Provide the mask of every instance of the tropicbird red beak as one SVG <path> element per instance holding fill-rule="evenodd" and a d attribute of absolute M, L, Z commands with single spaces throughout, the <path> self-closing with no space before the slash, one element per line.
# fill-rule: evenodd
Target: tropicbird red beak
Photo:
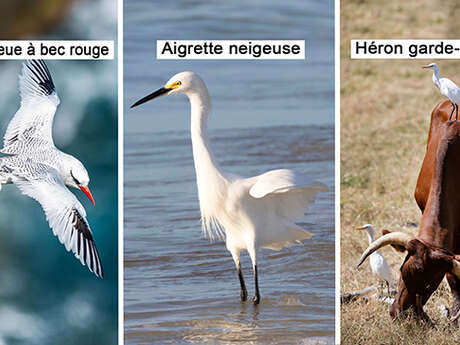
<path fill-rule="evenodd" d="M 88 187 L 83 186 L 79 186 L 79 187 L 87 196 L 93 204 L 95 207 L 95 202 L 91 193 Z"/>

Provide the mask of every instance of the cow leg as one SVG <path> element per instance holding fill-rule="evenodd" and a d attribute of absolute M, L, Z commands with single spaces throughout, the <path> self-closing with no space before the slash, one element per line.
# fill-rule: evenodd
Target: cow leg
<path fill-rule="evenodd" d="M 398 284 L 398 291 L 393 303 L 390 308 L 390 315 L 392 319 L 396 319 L 405 315 L 405 311 L 412 308 L 415 312 L 418 317 L 426 321 L 426 322 L 430 322 L 430 320 L 426 313 L 423 310 L 423 306 L 428 300 L 431 294 L 423 295 L 417 295 L 409 293 L 405 285 L 404 281 L 400 277 Z"/>
<path fill-rule="evenodd" d="M 450 287 L 453 299 L 452 298 L 451 316 L 455 316 L 459 311 L 460 313 L 460 279 L 459 279 L 455 276 L 447 272 L 446 277 Z M 460 326 L 460 319 L 456 320 L 458 326 Z"/>
<path fill-rule="evenodd" d="M 451 121 L 452 116 L 455 109 L 455 106 L 453 102 L 451 102 L 452 106 L 452 110 L 449 118 L 448 121 Z"/>
<path fill-rule="evenodd" d="M 410 306 L 415 304 L 415 296 L 410 294 L 409 294 L 403 280 L 399 277 L 397 292 L 396 296 L 393 303 L 390 308 L 390 316 L 394 319 L 398 318 L 401 312 L 411 307 Z"/>
<path fill-rule="evenodd" d="M 420 297 L 420 308 L 417 308 L 418 310 L 417 314 L 421 319 L 430 324 L 432 324 L 432 322 L 428 315 L 424 312 L 423 307 L 426 304 L 430 297 L 432 293 L 428 293 L 430 294 L 418 296 Z M 416 298 L 416 305 L 417 303 L 417 296 Z"/>

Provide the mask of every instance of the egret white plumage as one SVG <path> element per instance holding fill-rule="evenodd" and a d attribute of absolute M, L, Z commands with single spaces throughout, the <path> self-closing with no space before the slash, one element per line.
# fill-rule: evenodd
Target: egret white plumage
<path fill-rule="evenodd" d="M 422 67 L 424 68 L 433 70 L 433 74 L 432 79 L 434 83 L 439 89 L 441 94 L 447 97 L 451 101 L 452 105 L 452 111 L 449 118 L 449 122 L 451 119 L 455 108 L 456 114 L 456 122 L 458 119 L 458 105 L 460 102 L 460 89 L 454 82 L 447 78 L 439 78 L 439 69 L 436 63 L 432 63 L 428 65 Z"/>
<path fill-rule="evenodd" d="M 85 210 L 74 194 L 65 187 L 80 188 L 94 204 L 94 200 L 88 186 L 89 178 L 87 171 L 81 162 L 74 157 L 59 150 L 55 147 L 52 136 L 52 126 L 55 113 L 60 101 L 49 71 L 44 62 L 40 60 L 30 60 L 23 64 L 22 72 L 19 78 L 19 89 L 21 97 L 21 106 L 8 125 L 4 138 L 4 145 L 0 152 L 4 154 L 0 159 L 0 189 L 2 184 L 15 184 L 22 193 L 36 200 L 41 204 L 53 233 L 65 247 L 68 251 L 72 250 L 77 259 L 99 277 L 103 277 L 103 270 L 90 228 L 86 218 Z"/>
<path fill-rule="evenodd" d="M 390 268 L 387 262 L 383 256 L 379 251 L 374 251 L 370 256 L 370 266 L 373 273 L 375 275 L 380 279 L 381 290 L 383 291 L 383 280 L 387 283 L 388 295 L 390 295 L 389 287 L 393 284 L 393 280 Z M 371 224 L 367 224 L 361 227 L 355 228 L 355 230 L 367 230 L 369 245 L 374 241 L 374 229 Z"/>
<path fill-rule="evenodd" d="M 218 165 L 211 151 L 207 135 L 207 122 L 211 109 L 210 97 L 207 88 L 201 78 L 193 72 L 182 72 L 172 77 L 163 87 L 134 103 L 134 107 L 160 96 L 174 94 L 185 94 L 191 103 L 191 136 L 199 199 L 203 232 L 210 238 L 225 238 L 227 248 L 231 253 L 237 269 L 241 290 L 241 301 L 247 300 L 247 292 L 240 264 L 240 252 L 247 249 L 253 265 L 255 287 L 254 304 L 258 304 L 260 300 L 257 267 L 257 252 L 260 247 L 278 250 L 296 241 L 300 241 L 310 238 L 313 234 L 295 225 L 294 220 L 302 217 L 308 204 L 312 203 L 318 193 L 327 191 L 327 187 L 323 184 L 316 182 L 305 176 L 286 169 L 275 170 L 250 178 L 244 178 L 223 172 Z"/>

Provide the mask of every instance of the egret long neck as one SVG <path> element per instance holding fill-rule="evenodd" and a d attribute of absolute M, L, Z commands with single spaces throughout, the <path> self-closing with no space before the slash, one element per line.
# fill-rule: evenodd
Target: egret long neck
<path fill-rule="evenodd" d="M 188 94 L 191 105 L 191 136 L 194 161 L 200 198 L 200 202 L 203 200 L 202 195 L 203 187 L 213 185 L 216 189 L 225 179 L 211 151 L 207 133 L 207 121 L 211 108 L 210 99 L 207 90 L 200 90 L 201 92 Z"/>
<path fill-rule="evenodd" d="M 433 70 L 433 74 L 432 79 L 435 85 L 439 88 L 440 88 L 439 73 L 439 69 L 435 67 Z"/>
<path fill-rule="evenodd" d="M 367 229 L 368 239 L 370 245 L 374 240 L 373 231 L 374 230 L 369 229 Z"/>

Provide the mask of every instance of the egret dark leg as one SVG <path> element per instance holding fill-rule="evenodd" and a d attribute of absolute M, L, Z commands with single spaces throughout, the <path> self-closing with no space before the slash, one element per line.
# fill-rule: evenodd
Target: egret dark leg
<path fill-rule="evenodd" d="M 246 301 L 247 299 L 247 291 L 244 280 L 240 265 L 239 267 L 238 265 L 237 270 L 240 283 L 241 291 L 240 295 L 241 297 L 241 301 Z"/>
<path fill-rule="evenodd" d="M 458 119 L 458 106 L 459 105 L 455 104 L 456 112 L 456 122 Z"/>
<path fill-rule="evenodd" d="M 234 248 L 231 252 L 236 267 L 239 280 L 241 289 L 240 293 L 241 301 L 246 301 L 247 299 L 247 291 L 241 269 L 240 260 L 240 251 L 235 249 Z"/>
<path fill-rule="evenodd" d="M 455 106 L 453 102 L 451 102 L 452 106 L 452 110 L 449 118 L 448 121 L 451 121 L 452 116 L 455 109 Z"/>
<path fill-rule="evenodd" d="M 260 300 L 260 295 L 258 283 L 258 274 L 257 265 L 254 265 L 254 274 L 255 290 L 255 294 L 252 301 L 253 301 L 254 306 L 255 305 L 259 304 Z"/>
<path fill-rule="evenodd" d="M 386 281 L 387 287 L 388 297 L 390 297 L 390 294 L 389 283 L 390 282 Z"/>

